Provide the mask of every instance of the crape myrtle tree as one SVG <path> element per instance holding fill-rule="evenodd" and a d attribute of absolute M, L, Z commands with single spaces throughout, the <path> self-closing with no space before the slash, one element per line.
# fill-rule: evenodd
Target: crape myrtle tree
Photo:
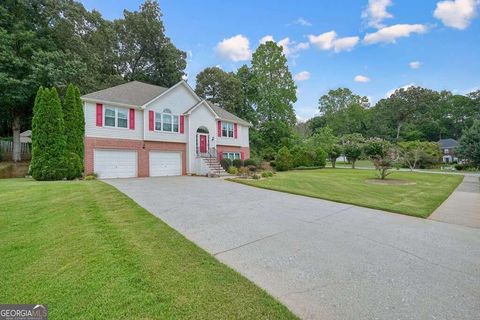
<path fill-rule="evenodd" d="M 60 180 L 66 178 L 68 169 L 66 163 L 65 153 L 66 151 L 66 145 L 64 121 L 60 99 L 56 89 L 39 88 L 36 99 L 35 100 L 36 104 L 34 108 L 35 112 L 32 122 L 32 149 L 31 174 L 34 179 L 39 180 Z"/>
<path fill-rule="evenodd" d="M 348 160 L 352 165 L 352 169 L 355 169 L 355 164 L 362 154 L 363 149 L 364 137 L 360 134 L 348 134 L 341 137 L 342 142 L 342 146 L 344 153 Z"/>
<path fill-rule="evenodd" d="M 383 180 L 393 172 L 389 170 L 393 167 L 393 166 L 396 155 L 393 145 L 389 142 L 380 138 L 371 138 L 366 140 L 363 146 L 364 152 L 367 157 L 373 162 L 374 166 L 378 173 L 378 177 Z"/>

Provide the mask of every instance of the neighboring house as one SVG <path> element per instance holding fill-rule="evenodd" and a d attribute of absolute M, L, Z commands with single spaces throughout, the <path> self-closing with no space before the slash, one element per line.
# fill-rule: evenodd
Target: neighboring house
<path fill-rule="evenodd" d="M 458 145 L 458 144 L 457 140 L 452 139 L 448 138 L 450 139 L 442 139 L 438 141 L 439 146 L 442 153 L 442 162 L 445 163 L 450 163 L 456 161 L 458 161 L 458 158 L 456 156 L 455 150 Z"/>
<path fill-rule="evenodd" d="M 30 143 L 32 142 L 31 138 L 32 134 L 32 132 L 31 130 L 27 130 L 21 133 L 20 134 L 20 142 L 23 143 Z"/>
<path fill-rule="evenodd" d="M 190 86 L 184 80 L 169 88 L 134 81 L 128 83 L 88 94 L 81 97 L 84 103 L 85 119 L 85 174 L 95 173 L 102 178 L 164 176 L 194 174 L 202 175 L 219 172 L 219 162 L 220 158 L 245 159 L 250 158 L 249 137 L 249 128 L 251 124 L 197 96 Z"/>

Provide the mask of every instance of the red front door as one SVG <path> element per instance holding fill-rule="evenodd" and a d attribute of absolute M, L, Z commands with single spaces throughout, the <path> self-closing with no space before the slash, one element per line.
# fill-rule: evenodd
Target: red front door
<path fill-rule="evenodd" d="M 199 137 L 200 141 L 199 145 L 200 147 L 200 153 L 207 153 L 207 139 L 206 135 L 200 135 Z"/>

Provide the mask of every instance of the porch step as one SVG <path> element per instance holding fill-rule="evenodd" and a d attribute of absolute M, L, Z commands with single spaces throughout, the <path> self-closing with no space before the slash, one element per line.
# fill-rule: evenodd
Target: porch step
<path fill-rule="evenodd" d="M 217 158 L 213 157 L 205 157 L 203 158 L 202 158 L 208 169 L 208 176 L 210 177 L 214 177 L 229 176 L 229 175 L 223 168 Z"/>

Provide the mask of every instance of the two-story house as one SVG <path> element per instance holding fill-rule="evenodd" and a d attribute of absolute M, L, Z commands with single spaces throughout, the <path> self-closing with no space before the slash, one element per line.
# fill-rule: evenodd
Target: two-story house
<path fill-rule="evenodd" d="M 101 178 L 140 177 L 182 175 L 190 174 L 205 175 L 218 168 L 218 162 L 221 158 L 246 159 L 250 157 L 249 140 L 249 131 L 250 123 L 199 97 L 185 81 L 181 81 L 170 88 L 166 88 L 135 81 L 88 94 L 81 97 L 84 103 L 85 123 L 85 174 L 95 173 Z"/>
<path fill-rule="evenodd" d="M 448 139 L 442 139 L 438 141 L 439 147 L 442 153 L 442 162 L 445 163 L 450 163 L 459 160 L 456 156 L 456 149 L 458 146 L 458 141 L 450 138 Z"/>

